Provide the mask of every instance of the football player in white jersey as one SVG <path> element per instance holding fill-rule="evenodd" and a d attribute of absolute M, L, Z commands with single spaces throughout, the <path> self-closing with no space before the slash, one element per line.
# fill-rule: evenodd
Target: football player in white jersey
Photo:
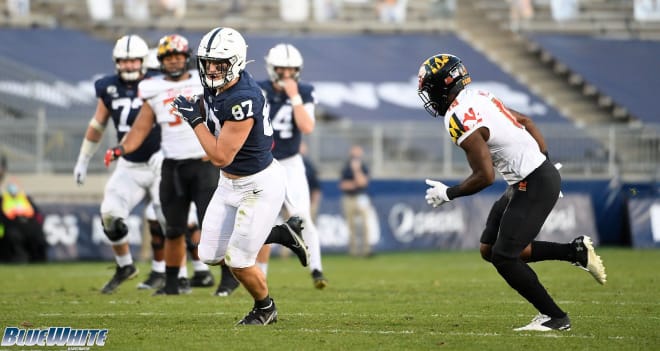
<path fill-rule="evenodd" d="M 437 54 L 425 60 L 418 71 L 419 84 L 418 91 L 426 109 L 433 117 L 444 116 L 444 124 L 453 142 L 464 150 L 473 173 L 459 184 L 451 187 L 437 181 L 427 179 L 426 201 L 433 207 L 437 207 L 458 197 L 472 195 L 491 185 L 494 180 L 494 168 L 498 171 L 509 185 L 503 197 L 495 203 L 488 217 L 486 227 L 481 238 L 481 256 L 491 263 L 508 284 L 533 305 L 540 312 L 530 324 L 514 330 L 533 330 L 537 331 L 570 330 L 571 324 L 569 317 L 552 299 L 527 262 L 547 260 L 566 260 L 587 269 L 600 283 L 604 283 L 606 276 L 600 257 L 596 255 L 589 237 L 582 236 L 567 244 L 534 241 L 559 196 L 561 179 L 557 170 L 547 158 L 547 147 L 542 135 L 530 118 L 509 109 L 490 92 L 465 88 L 472 80 L 460 59 L 451 54 Z"/>
<path fill-rule="evenodd" d="M 149 224 L 154 241 L 163 236 L 161 228 L 164 223 L 161 212 L 158 188 L 160 181 L 160 169 L 163 157 L 160 151 L 160 133 L 157 129 L 145 135 L 145 141 L 133 154 L 122 157 L 106 185 L 101 206 L 101 212 L 104 231 L 111 242 L 117 265 L 115 273 L 111 280 L 100 291 L 107 294 L 114 292 L 121 283 L 136 276 L 138 271 L 133 262 L 127 239 L 128 229 L 125 222 L 130 210 L 138 204 L 146 195 L 150 197 L 156 213 L 161 217 L 160 223 L 152 220 Z M 138 83 L 145 77 L 146 67 L 145 62 L 148 52 L 147 44 L 138 35 L 126 35 L 117 40 L 113 50 L 113 57 L 116 67 L 116 74 L 103 77 L 95 82 L 95 88 L 98 99 L 96 111 L 88 126 L 74 170 L 75 181 L 80 185 L 84 183 L 89 162 L 98 147 L 109 120 L 112 119 L 117 132 L 117 137 L 122 138 L 132 127 L 142 103 L 138 96 Z"/>
<path fill-rule="evenodd" d="M 196 70 L 187 71 L 191 53 L 187 38 L 173 33 L 160 39 L 157 54 L 163 74 L 141 82 L 139 86 L 140 97 L 144 100 L 143 105 L 131 131 L 123 138 L 118 146 L 109 149 L 106 154 L 107 165 L 118 156 L 131 154 L 140 146 L 146 136 L 156 126 L 160 126 L 161 134 L 161 147 L 164 154 L 160 187 L 160 197 L 166 222 L 165 240 L 166 282 L 164 287 L 156 291 L 153 295 L 172 295 L 190 292 L 189 282 L 180 269 L 180 265 L 185 256 L 185 233 L 187 232 L 189 208 L 192 201 L 196 204 L 198 217 L 202 219 L 217 183 L 219 171 L 208 159 L 198 140 L 185 122 L 172 111 L 171 103 L 177 95 L 192 96 L 201 94 L 203 90 Z"/>
<path fill-rule="evenodd" d="M 302 264 L 307 265 L 309 256 L 302 238 L 289 226 L 271 228 L 284 202 L 286 188 L 285 171 L 271 153 L 273 131 L 268 116 L 268 105 L 261 90 L 249 73 L 245 71 L 247 46 L 241 34 L 232 28 L 220 27 L 210 31 L 202 38 L 197 51 L 198 69 L 204 89 L 203 97 L 206 125 L 198 98 L 189 98 L 184 95 L 178 96 L 172 105 L 189 124 L 212 162 L 221 168 L 220 180 L 203 219 L 199 255 L 207 264 L 219 264 L 224 261 L 235 276 L 251 295 L 254 300 L 254 308 L 237 324 L 244 325 L 267 325 L 277 321 L 277 309 L 270 295 L 265 275 L 255 263 L 258 252 L 265 243 L 275 242 L 286 246 L 303 255 Z"/>
<path fill-rule="evenodd" d="M 301 217 L 305 224 L 303 238 L 308 246 L 310 253 L 310 269 L 314 285 L 318 290 L 326 287 L 328 283 L 322 272 L 321 252 L 318 231 L 312 219 L 309 186 L 307 181 L 303 159 L 299 152 L 303 134 L 308 134 L 313 131 L 315 124 L 314 112 L 316 101 L 313 86 L 299 81 L 303 65 L 303 57 L 294 45 L 286 43 L 280 43 L 271 48 L 265 58 L 269 79 L 258 82 L 264 92 L 270 106 L 270 117 L 273 127 L 274 146 L 272 150 L 273 155 L 285 169 L 287 174 L 287 186 L 285 202 L 285 208 L 289 214 Z M 270 249 L 270 245 L 266 245 L 261 251 L 257 260 L 260 267 L 266 275 Z"/>

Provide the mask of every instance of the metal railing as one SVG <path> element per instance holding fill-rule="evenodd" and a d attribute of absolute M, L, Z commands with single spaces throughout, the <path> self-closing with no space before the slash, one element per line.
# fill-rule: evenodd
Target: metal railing
<path fill-rule="evenodd" d="M 358 123 L 346 122 L 318 123 L 315 132 L 305 138 L 309 146 L 309 157 L 317 166 L 322 178 L 330 179 L 337 178 L 352 144 L 363 146 L 373 177 L 378 178 L 463 177 L 470 171 L 462 149 L 452 144 L 440 119 L 427 122 L 364 122 Z M 655 180 L 659 173 L 660 155 L 660 125 L 623 126 L 611 125 L 581 129 L 569 123 L 539 125 L 548 144 L 552 161 L 563 163 L 562 176 L 574 178 L 608 178 L 616 175 L 632 177 L 643 180 Z M 70 173 L 76 161 L 80 145 L 87 126 L 87 118 L 81 118 L 79 122 L 49 123 L 42 112 L 37 119 L 17 120 L 0 120 L 0 151 L 7 156 L 13 173 Z M 90 164 L 89 173 L 106 172 L 102 160 L 104 150 L 116 143 L 114 129 L 109 127 L 97 152 Z"/>

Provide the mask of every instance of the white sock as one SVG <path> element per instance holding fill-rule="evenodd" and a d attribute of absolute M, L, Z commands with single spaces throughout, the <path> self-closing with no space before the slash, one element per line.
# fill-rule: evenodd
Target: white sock
<path fill-rule="evenodd" d="M 178 278 L 187 278 L 188 276 L 187 265 L 183 265 L 185 266 L 181 266 L 179 271 Z"/>
<path fill-rule="evenodd" d="M 132 256 L 130 252 L 126 254 L 121 256 L 115 256 L 115 258 L 116 262 L 119 267 L 124 267 L 133 264 Z"/>
<path fill-rule="evenodd" d="M 268 267 L 268 263 L 256 262 L 256 265 L 261 269 L 264 274 L 264 276 L 267 276 Z"/>
<path fill-rule="evenodd" d="M 209 267 L 204 263 L 200 260 L 193 260 L 192 262 L 193 268 L 195 272 L 200 271 L 209 271 Z"/>
<path fill-rule="evenodd" d="M 159 273 L 165 273 L 165 271 L 166 265 L 164 260 L 162 261 L 160 261 L 152 260 L 152 271 Z"/>

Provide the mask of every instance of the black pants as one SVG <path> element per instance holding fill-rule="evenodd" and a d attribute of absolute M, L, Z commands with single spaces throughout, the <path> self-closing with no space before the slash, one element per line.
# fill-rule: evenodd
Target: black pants
<path fill-rule="evenodd" d="M 487 221 L 487 228 L 482 236 L 482 243 L 490 243 L 495 236 L 492 252 L 491 261 L 498 272 L 510 286 L 537 308 L 539 312 L 554 318 L 561 318 L 567 314 L 559 308 L 542 285 L 534 271 L 519 257 L 521 253 L 527 245 L 531 243 L 538 234 L 546 219 L 557 201 L 560 189 L 560 177 L 558 172 L 551 163 L 546 160 L 543 164 L 523 180 L 509 187 L 503 197 L 495 203 Z"/>
<path fill-rule="evenodd" d="M 211 198 L 218 184 L 219 174 L 219 169 L 209 162 L 198 159 L 175 160 L 171 159 L 165 159 L 162 166 L 160 187 L 159 191 L 161 203 L 167 226 L 165 235 L 169 238 L 175 238 L 185 233 L 187 229 L 190 203 L 194 202 L 196 206 L 198 219 L 200 226 Z"/>
<path fill-rule="evenodd" d="M 549 214 L 557 201 L 560 189 L 561 178 L 558 172 L 550 162 L 546 160 L 543 164 L 522 181 L 508 187 L 502 197 L 495 202 L 487 218 L 486 225 L 481 237 L 481 243 L 493 245 L 493 251 L 510 258 L 518 257 L 524 248 L 533 241 L 538 234 Z"/>

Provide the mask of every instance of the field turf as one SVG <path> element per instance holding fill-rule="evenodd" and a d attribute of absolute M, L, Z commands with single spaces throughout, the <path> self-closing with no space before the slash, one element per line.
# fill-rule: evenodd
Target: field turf
<path fill-rule="evenodd" d="M 565 262 L 546 262 L 532 264 L 540 279 L 561 307 L 568 312 L 572 322 L 572 330 L 567 332 L 513 332 L 513 328 L 527 324 L 537 312 L 502 280 L 492 266 L 481 260 L 477 251 L 453 252 L 443 251 L 383 254 L 363 260 L 335 254 L 324 257 L 324 270 L 331 284 L 323 292 L 313 288 L 309 272 L 293 258 L 272 260 L 269 269 L 269 286 L 279 312 L 279 323 L 264 327 L 236 327 L 235 323 L 252 308 L 252 300 L 243 288 L 226 298 L 211 296 L 215 288 L 195 288 L 192 294 L 183 296 L 151 297 L 151 291 L 136 290 L 136 284 L 149 274 L 149 264 L 138 264 L 141 272 L 138 278 L 124 283 L 114 295 L 102 295 L 97 291 L 112 276 L 114 268 L 111 262 L 54 263 L 39 265 L 0 265 L 0 330 L 10 327 L 41 329 L 53 326 L 109 330 L 105 345 L 82 348 L 88 350 L 471 350 L 656 350 L 660 344 L 660 250 L 636 250 L 617 248 L 598 248 L 607 268 L 608 282 L 605 286 L 598 285 L 588 273 Z M 0 346 L 0 350 L 67 350 L 67 346 Z M 212 269 L 217 279 L 219 268 Z"/>

